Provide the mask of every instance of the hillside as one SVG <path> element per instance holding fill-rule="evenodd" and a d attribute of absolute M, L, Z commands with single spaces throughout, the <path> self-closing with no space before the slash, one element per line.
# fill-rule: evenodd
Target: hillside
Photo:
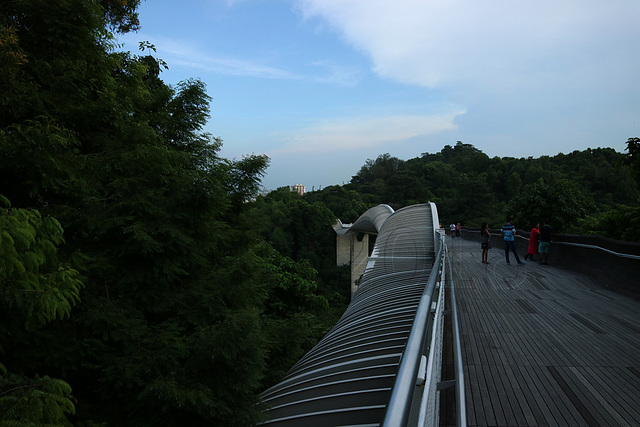
<path fill-rule="evenodd" d="M 305 195 L 308 201 L 321 201 L 334 212 L 337 217 L 346 222 L 353 221 L 364 208 L 379 203 L 387 203 L 395 209 L 429 200 L 437 203 L 442 224 L 461 222 L 465 225 L 479 227 L 484 221 L 496 227 L 503 223 L 507 215 L 513 215 L 520 226 L 528 227 L 544 219 L 554 222 L 558 231 L 604 234 L 610 237 L 634 239 L 629 236 L 623 237 L 624 232 L 608 225 L 616 215 L 620 221 L 630 222 L 638 207 L 639 189 L 631 154 L 620 153 L 610 148 L 599 148 L 536 158 L 489 157 L 474 146 L 459 141 L 453 146 L 446 145 L 439 153 L 425 153 L 418 157 L 404 161 L 386 154 L 366 162 L 353 177 L 349 184 L 341 187 L 330 187 Z M 628 144 L 633 152 L 635 138 L 630 138 Z"/>

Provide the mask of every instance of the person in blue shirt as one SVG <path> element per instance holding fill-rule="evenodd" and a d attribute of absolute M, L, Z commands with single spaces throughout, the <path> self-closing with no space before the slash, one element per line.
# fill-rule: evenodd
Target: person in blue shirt
<path fill-rule="evenodd" d="M 516 230 L 515 226 L 511 222 L 513 218 L 507 218 L 507 222 L 502 226 L 502 232 L 504 241 L 505 255 L 507 264 L 510 264 L 509 253 L 511 250 L 514 254 L 518 265 L 524 265 L 525 263 L 521 261 L 518 255 L 517 250 L 515 244 L 515 238 Z"/>

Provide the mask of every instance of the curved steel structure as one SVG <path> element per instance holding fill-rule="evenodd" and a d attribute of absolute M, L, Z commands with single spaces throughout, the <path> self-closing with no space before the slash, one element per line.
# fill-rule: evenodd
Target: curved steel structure
<path fill-rule="evenodd" d="M 340 227 L 334 228 L 337 234 L 342 235 L 348 232 L 361 232 L 371 234 L 378 234 L 382 226 L 388 217 L 392 215 L 394 211 L 391 207 L 385 204 L 381 204 L 368 210 L 363 214 L 352 224 L 344 225 L 338 220 Z"/>
<path fill-rule="evenodd" d="M 292 426 L 379 425 L 384 421 L 392 397 L 403 393 L 404 383 L 413 381 L 411 394 L 415 388 L 415 374 L 410 366 L 408 377 L 400 371 L 402 359 L 420 358 L 421 354 L 403 357 L 407 345 L 424 347 L 424 337 L 419 337 L 419 342 L 412 344 L 412 329 L 416 329 L 415 320 L 429 310 L 439 264 L 435 260 L 441 252 L 441 241 L 439 237 L 437 211 L 433 203 L 406 207 L 395 212 L 387 205 L 379 205 L 363 214 L 351 227 L 351 231 L 378 233 L 377 240 L 358 289 L 351 303 L 339 321 L 315 347 L 294 365 L 283 381 L 261 394 L 266 405 L 270 405 L 268 426 Z"/>

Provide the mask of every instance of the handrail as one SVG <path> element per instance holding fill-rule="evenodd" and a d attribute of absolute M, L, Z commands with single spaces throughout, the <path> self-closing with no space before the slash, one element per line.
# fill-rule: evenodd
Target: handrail
<path fill-rule="evenodd" d="M 455 292 L 455 288 L 451 263 L 448 261 L 451 293 L 451 313 L 453 340 L 454 366 L 456 405 L 456 425 L 460 427 L 467 425 L 466 412 L 466 401 L 464 379 L 464 373 L 462 357 L 462 352 L 456 301 Z M 448 260 L 448 247 L 446 253 Z"/>
<path fill-rule="evenodd" d="M 553 241 L 552 243 L 555 245 L 563 245 L 579 247 L 593 249 L 598 249 L 616 256 L 621 257 L 633 259 L 640 259 L 640 255 L 635 255 L 617 252 L 604 248 L 594 245 L 570 242 L 563 242 Z"/>
<path fill-rule="evenodd" d="M 579 247 L 591 249 L 597 249 L 619 257 L 634 259 L 640 259 L 640 255 L 636 255 L 617 252 L 595 245 L 584 244 L 580 243 L 569 242 L 555 241 L 551 241 L 555 245 L 562 245 Z M 464 229 L 465 232 L 474 233 L 479 233 L 479 230 L 469 229 Z M 516 234 L 515 236 L 524 240 L 530 240 L 530 238 Z"/>
<path fill-rule="evenodd" d="M 431 303 L 438 276 L 439 268 L 435 268 L 436 265 L 443 263 L 443 250 L 444 244 L 440 242 L 433 269 L 419 303 L 409 336 L 403 354 L 382 425 L 388 427 L 401 427 L 406 426 L 409 417 L 421 359 L 427 332 L 427 321 L 431 308 Z"/>

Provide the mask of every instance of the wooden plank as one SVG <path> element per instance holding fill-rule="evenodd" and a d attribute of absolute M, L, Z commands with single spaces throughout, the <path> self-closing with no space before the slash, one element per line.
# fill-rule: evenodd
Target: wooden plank
<path fill-rule="evenodd" d="M 600 360 L 600 365 L 619 366 L 638 366 L 638 361 L 640 357 L 640 353 L 638 343 L 634 343 L 613 335 L 607 335 L 600 338 L 599 342 L 591 342 L 592 346 L 602 348 Z"/>
<path fill-rule="evenodd" d="M 466 336 L 470 345 L 471 350 L 472 354 L 472 360 L 469 362 L 475 366 L 481 366 L 482 364 L 481 356 L 481 352 L 479 347 L 477 343 L 477 334 L 467 334 Z"/>
<path fill-rule="evenodd" d="M 504 366 L 509 364 L 511 358 L 509 354 L 508 355 L 509 350 L 504 334 L 500 333 L 492 332 L 489 336 L 491 340 L 494 357 L 494 361 L 495 365 L 500 366 Z"/>
<path fill-rule="evenodd" d="M 570 393 L 567 393 L 567 390 L 561 387 L 552 374 L 555 368 L 551 366 L 539 366 L 532 370 L 538 378 L 540 385 L 545 391 L 545 400 L 549 406 L 555 408 L 554 413 L 557 420 L 564 420 L 565 425 L 573 425 L 577 423 L 585 422 L 590 425 L 589 419 L 585 418 L 585 413 L 577 408 L 571 398 Z"/>
<path fill-rule="evenodd" d="M 615 313 L 605 313 L 604 316 L 610 318 L 615 324 L 616 329 L 619 333 L 632 335 L 632 337 L 634 333 L 637 337 L 640 333 L 640 327 L 638 323 L 634 323 L 623 318 L 619 316 Z M 624 330 L 619 330 L 621 326 Z"/>
<path fill-rule="evenodd" d="M 469 250 L 466 242 L 456 239 L 457 269 L 454 278 L 458 302 L 464 353 L 463 363 L 467 374 L 467 407 L 470 425 L 638 425 L 640 410 L 636 407 L 640 399 L 640 327 L 638 321 L 640 302 L 610 291 L 590 278 L 553 267 L 528 263 L 525 267 L 507 266 L 497 251 L 490 252 L 491 265 L 480 264 L 475 250 Z"/>
<path fill-rule="evenodd" d="M 476 366 L 476 379 L 477 377 L 478 390 L 481 390 L 480 402 L 482 406 L 484 415 L 484 421 L 479 425 L 497 425 L 495 416 L 491 402 L 491 398 L 489 388 L 486 382 L 484 374 L 484 370 L 482 366 Z"/>
<path fill-rule="evenodd" d="M 598 344 L 590 334 L 558 334 L 550 338 L 556 342 L 558 347 L 566 348 L 570 352 L 573 359 L 569 366 L 590 366 L 601 365 L 612 360 L 600 351 Z"/>
<path fill-rule="evenodd" d="M 467 409 L 471 414 L 468 421 L 475 418 L 475 422 L 470 425 L 489 425 L 486 423 L 485 408 L 482 402 L 482 398 L 483 394 L 486 394 L 486 390 L 481 387 L 475 365 L 467 365 L 465 368 L 465 379 L 468 383 L 470 392 L 466 394 L 467 404 Z M 474 411 L 471 413 L 470 409 Z"/>
<path fill-rule="evenodd" d="M 615 391 L 614 395 L 620 395 L 624 401 L 631 402 L 635 411 L 640 413 L 640 409 L 637 404 L 638 389 L 640 391 L 640 379 L 631 374 L 631 376 L 628 368 L 614 367 L 602 367 L 598 368 L 594 368 L 601 372 L 602 382 L 604 384 L 610 384 L 610 388 Z"/>
<path fill-rule="evenodd" d="M 562 344 L 561 346 L 552 334 L 540 334 L 537 338 L 540 342 L 543 348 L 546 349 L 549 354 L 553 356 L 551 360 L 547 363 L 545 363 L 545 366 L 565 366 L 572 365 L 576 362 L 573 356 L 572 351 Z"/>
<path fill-rule="evenodd" d="M 498 388 L 494 377 L 495 372 L 492 369 L 492 365 L 486 365 L 481 367 L 482 373 L 488 391 L 487 395 L 489 404 L 495 421 L 492 422 L 491 425 L 507 425 L 504 413 L 504 409 L 502 405 L 503 399 L 502 395 L 503 391 Z"/>
<path fill-rule="evenodd" d="M 522 365 L 524 361 L 528 359 L 528 353 L 519 345 L 517 340 L 518 334 L 509 332 L 507 333 L 503 333 L 501 337 L 507 350 L 509 354 L 508 363 L 509 366 L 515 366 Z"/>
<path fill-rule="evenodd" d="M 499 407 L 501 415 L 498 419 L 503 419 L 505 422 L 499 422 L 499 425 L 515 426 L 519 424 L 517 420 L 523 417 L 520 407 L 515 400 L 513 394 L 511 385 L 502 378 L 507 376 L 503 365 L 495 365 L 489 367 L 489 372 L 493 382 L 493 385 L 496 391 L 496 398 L 494 405 L 494 410 L 498 413 L 497 407 Z"/>
<path fill-rule="evenodd" d="M 543 415 L 543 419 L 539 425 L 562 426 L 570 425 L 568 423 L 561 414 L 554 401 L 550 396 L 544 385 L 537 376 L 536 371 L 533 367 L 518 367 L 518 371 L 528 386 L 532 396 L 534 396 L 537 407 Z M 581 424 L 578 420 L 574 425 L 579 425 Z"/>
<path fill-rule="evenodd" d="M 523 389 L 524 385 L 519 382 L 511 366 L 504 366 L 505 375 L 503 377 L 503 382 L 508 391 L 508 395 L 511 396 L 510 403 L 516 415 L 516 425 L 523 426 L 528 426 L 537 425 L 536 419 L 541 419 L 540 412 L 534 407 L 529 403 L 531 399 L 528 394 L 528 390 Z M 537 413 L 533 413 L 535 408 Z M 518 410 L 514 409 L 517 405 Z"/>
<path fill-rule="evenodd" d="M 629 377 L 627 370 L 623 368 L 619 368 L 601 367 L 597 368 L 588 366 L 585 370 L 592 373 L 592 376 L 598 378 L 598 382 L 617 403 L 621 408 L 627 414 L 626 419 L 635 421 L 640 420 L 640 407 L 638 407 L 638 401 L 634 399 L 634 394 L 640 387 L 640 383 L 635 386 L 628 381 Z"/>
<path fill-rule="evenodd" d="M 564 392 L 569 398 L 573 406 L 577 408 L 582 416 L 590 426 L 603 426 L 616 425 L 610 417 L 602 409 L 598 399 L 588 393 L 588 389 L 582 384 L 570 373 L 569 368 L 562 369 L 562 368 L 549 367 L 549 370 Z"/>
<path fill-rule="evenodd" d="M 631 425 L 630 420 L 627 416 L 628 410 L 632 408 L 624 404 L 624 399 L 618 399 L 615 390 L 611 389 L 606 382 L 602 380 L 600 376 L 594 373 L 594 369 L 586 367 L 570 367 L 569 370 L 575 377 L 585 388 L 590 395 L 602 406 L 602 410 L 614 420 L 614 424 L 621 425 Z M 637 423 L 640 418 L 636 418 Z"/>

